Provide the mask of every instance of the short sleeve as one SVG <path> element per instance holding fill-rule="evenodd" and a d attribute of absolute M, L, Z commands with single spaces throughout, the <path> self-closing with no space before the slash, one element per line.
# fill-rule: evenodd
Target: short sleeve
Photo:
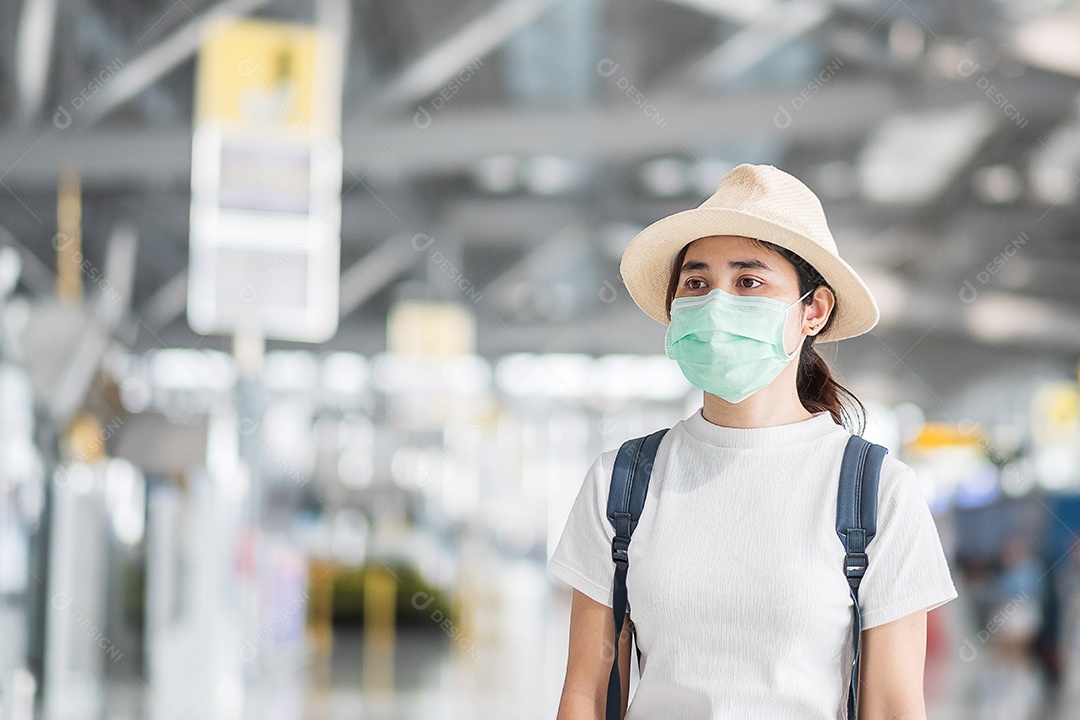
<path fill-rule="evenodd" d="M 588 471 L 572 506 L 563 531 L 546 568 L 549 574 L 575 588 L 591 598 L 609 607 L 613 607 L 614 566 L 611 559 L 611 542 L 615 532 L 606 516 L 612 452 L 598 456 Z"/>
<path fill-rule="evenodd" d="M 876 534 L 867 547 L 868 567 L 859 588 L 859 598 L 864 628 L 878 626 L 920 610 L 930 610 L 958 597 L 934 520 L 913 469 L 888 455 L 882 469 Z"/>

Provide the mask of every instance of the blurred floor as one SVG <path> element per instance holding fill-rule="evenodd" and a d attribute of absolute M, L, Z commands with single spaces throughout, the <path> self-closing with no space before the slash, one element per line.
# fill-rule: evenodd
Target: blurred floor
<path fill-rule="evenodd" d="M 245 717 L 274 720 L 403 719 L 458 720 L 548 720 L 555 717 L 565 668 L 570 590 L 547 579 L 543 566 L 530 561 L 490 559 L 477 589 L 476 616 L 462 618 L 459 628 L 433 622 L 436 627 L 400 629 L 392 660 L 385 656 L 377 673 L 365 676 L 362 634 L 359 630 L 338 631 L 328 668 L 314 661 L 304 677 L 280 678 L 246 706 Z M 937 652 L 928 655 L 926 685 L 928 717 L 932 720 L 1062 720 L 1080 717 L 1080 681 L 1066 679 L 1057 693 L 1047 691 L 1041 671 L 1008 663 L 989 647 L 981 648 L 970 661 L 963 661 L 957 651 L 964 639 L 974 637 L 968 608 L 959 581 L 960 599 L 943 607 L 945 634 Z M 110 686 L 108 720 L 140 719 L 145 690 L 141 683 Z M 189 708 L 170 708 L 160 716 L 180 720 L 196 720 L 209 715 L 204 703 L 193 696 Z M 368 683 L 391 683 L 393 692 L 366 689 Z"/>

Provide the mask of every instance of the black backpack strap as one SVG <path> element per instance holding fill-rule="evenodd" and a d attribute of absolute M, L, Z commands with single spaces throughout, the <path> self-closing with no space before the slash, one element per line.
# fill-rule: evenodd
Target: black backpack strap
<path fill-rule="evenodd" d="M 616 531 L 612 541 L 612 558 L 616 568 L 614 573 L 613 608 L 615 635 L 613 662 L 609 681 L 606 720 L 620 720 L 621 694 L 618 660 L 619 637 L 622 631 L 627 605 L 626 579 L 628 564 L 628 547 L 643 507 L 658 446 L 668 429 L 663 429 L 646 436 L 624 442 L 617 453 L 610 483 L 607 508 L 607 517 Z"/>
<path fill-rule="evenodd" d="M 853 604 L 854 623 L 853 628 L 854 654 L 849 689 L 847 718 L 852 720 L 856 719 L 861 630 L 861 612 L 858 600 L 858 587 L 868 565 L 866 549 L 876 533 L 879 475 L 884 456 L 889 451 L 885 447 L 872 443 L 857 435 L 852 435 L 847 442 L 841 467 L 838 491 L 836 530 L 846 550 L 844 571 L 848 581 Z"/>

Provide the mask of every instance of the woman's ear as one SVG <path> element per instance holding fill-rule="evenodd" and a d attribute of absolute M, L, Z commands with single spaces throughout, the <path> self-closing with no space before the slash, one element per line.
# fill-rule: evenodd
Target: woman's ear
<path fill-rule="evenodd" d="M 835 306 L 835 296 L 829 287 L 822 285 L 817 287 L 811 297 L 812 302 L 808 305 L 804 305 L 803 333 L 808 335 L 815 336 L 820 332 L 828 320 Z"/>

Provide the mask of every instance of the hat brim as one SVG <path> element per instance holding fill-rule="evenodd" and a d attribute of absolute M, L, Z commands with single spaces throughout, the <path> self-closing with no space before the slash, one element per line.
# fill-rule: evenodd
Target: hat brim
<path fill-rule="evenodd" d="M 635 303 L 647 314 L 663 324 L 670 322 L 666 307 L 666 296 L 675 257 L 684 246 L 699 238 L 718 235 L 744 236 L 769 242 L 794 252 L 811 264 L 832 288 L 837 298 L 837 310 L 827 331 L 817 335 L 814 342 L 831 342 L 864 334 L 875 326 L 880 316 L 878 307 L 869 289 L 855 271 L 840 257 L 796 230 L 763 218 L 731 209 L 700 207 L 679 212 L 656 221 L 641 231 L 625 249 L 620 266 L 621 277 Z"/>

